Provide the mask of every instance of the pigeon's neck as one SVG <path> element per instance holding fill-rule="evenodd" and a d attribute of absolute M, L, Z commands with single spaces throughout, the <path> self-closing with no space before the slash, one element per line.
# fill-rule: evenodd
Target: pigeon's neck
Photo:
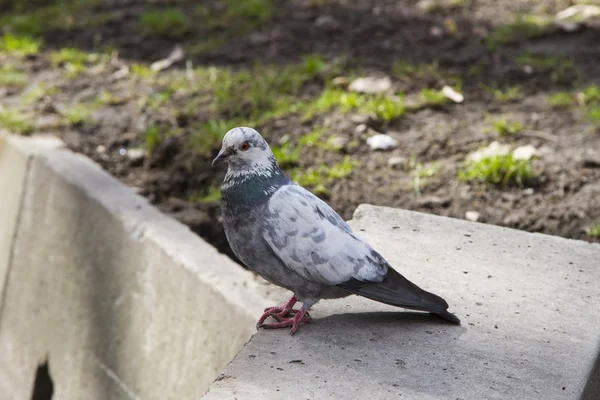
<path fill-rule="evenodd" d="M 254 165 L 249 168 L 232 166 L 230 165 L 224 180 L 222 188 L 222 198 L 230 207 L 252 207 L 265 202 L 281 187 L 292 182 L 283 174 L 272 155 L 267 165 Z"/>

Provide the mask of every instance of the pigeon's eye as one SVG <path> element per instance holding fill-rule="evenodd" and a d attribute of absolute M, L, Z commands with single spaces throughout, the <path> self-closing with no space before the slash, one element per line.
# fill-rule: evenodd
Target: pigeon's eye
<path fill-rule="evenodd" d="M 245 151 L 247 151 L 248 150 L 250 146 L 249 146 L 248 142 L 245 142 L 241 144 L 240 149 L 240 150 Z"/>

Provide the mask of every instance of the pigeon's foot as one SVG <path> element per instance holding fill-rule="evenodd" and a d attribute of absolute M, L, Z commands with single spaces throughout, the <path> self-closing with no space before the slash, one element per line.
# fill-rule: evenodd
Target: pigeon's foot
<path fill-rule="evenodd" d="M 279 306 L 269 307 L 265 309 L 263 314 L 258 321 L 256 325 L 257 329 L 261 327 L 266 319 L 271 316 L 281 323 L 287 315 L 294 315 L 298 312 L 292 308 L 298 300 L 293 295 L 283 306 Z"/>
<path fill-rule="evenodd" d="M 286 318 L 276 317 L 273 314 L 272 316 L 280 322 L 265 324 L 260 323 L 259 327 L 262 327 L 266 329 L 275 329 L 287 327 L 292 327 L 289 334 L 294 335 L 298 329 L 301 323 L 306 323 L 310 322 L 311 318 L 307 311 L 304 309 L 294 310 L 293 317 Z"/>

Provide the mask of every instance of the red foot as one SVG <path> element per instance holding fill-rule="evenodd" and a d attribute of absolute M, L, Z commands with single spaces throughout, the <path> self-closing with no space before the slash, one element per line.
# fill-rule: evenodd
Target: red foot
<path fill-rule="evenodd" d="M 259 326 L 268 329 L 275 329 L 280 328 L 287 327 L 291 326 L 290 334 L 294 335 L 298 329 L 301 323 L 306 323 L 310 322 L 311 318 L 307 311 L 302 309 L 300 310 L 295 310 L 294 316 L 289 318 L 275 318 L 280 322 L 267 324 L 262 324 Z"/>
<path fill-rule="evenodd" d="M 257 323 L 257 329 L 261 328 L 272 329 L 281 328 L 291 326 L 292 328 L 290 333 L 293 335 L 297 330 L 300 324 L 310 322 L 311 318 L 307 311 L 303 309 L 298 310 L 292 309 L 297 300 L 293 295 L 283 306 L 267 307 Z M 278 321 L 277 323 L 264 324 L 264 321 L 269 317 L 271 317 Z"/>
<path fill-rule="evenodd" d="M 269 307 L 265 309 L 263 314 L 260 318 L 257 323 L 257 329 L 261 327 L 264 321 L 270 316 L 280 321 L 288 315 L 290 314 L 295 315 L 297 311 L 292 308 L 298 300 L 293 296 L 282 306 Z"/>

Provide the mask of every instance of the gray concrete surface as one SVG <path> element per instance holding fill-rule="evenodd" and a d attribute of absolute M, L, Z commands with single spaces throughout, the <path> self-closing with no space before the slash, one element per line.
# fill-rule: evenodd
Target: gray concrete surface
<path fill-rule="evenodd" d="M 312 309 L 313 323 L 303 326 L 293 338 L 285 330 L 261 331 L 254 336 L 212 385 L 204 400 L 303 399 L 474 399 L 579 399 L 587 384 L 585 399 L 599 399 L 600 371 L 591 371 L 600 353 L 600 245 L 400 210 L 361 205 L 350 224 L 389 260 L 400 271 L 417 284 L 443 296 L 462 320 L 462 326 L 451 326 L 432 316 L 397 309 L 357 297 L 319 303 Z"/>
<path fill-rule="evenodd" d="M 53 399 L 199 399 L 220 371 L 253 333 L 256 319 L 266 305 L 281 299 L 281 293 L 241 268 L 191 232 L 188 228 L 159 212 L 129 188 L 119 183 L 87 158 L 57 147 L 39 138 L 21 138 L 2 135 L 0 139 L 0 185 L 2 204 L 0 219 L 0 272 L 5 282 L 0 315 L 0 400 L 31 399 L 36 367 L 47 360 L 55 391 Z"/>

